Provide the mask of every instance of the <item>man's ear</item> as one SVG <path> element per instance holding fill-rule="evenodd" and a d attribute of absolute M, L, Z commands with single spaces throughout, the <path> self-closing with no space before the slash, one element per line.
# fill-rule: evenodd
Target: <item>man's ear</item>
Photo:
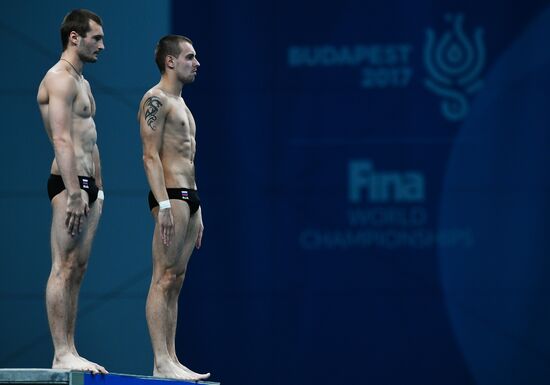
<path fill-rule="evenodd" d="M 69 35 L 68 41 L 72 44 L 76 46 L 78 46 L 81 36 L 75 31 L 71 31 Z"/>
<path fill-rule="evenodd" d="M 165 66 L 168 68 L 174 69 L 175 67 L 175 57 L 171 55 L 167 55 L 165 61 Z"/>

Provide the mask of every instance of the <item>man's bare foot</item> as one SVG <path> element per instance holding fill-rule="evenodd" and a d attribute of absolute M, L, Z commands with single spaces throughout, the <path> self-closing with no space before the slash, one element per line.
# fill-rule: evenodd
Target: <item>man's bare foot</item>
<path fill-rule="evenodd" d="M 99 372 L 101 374 L 108 374 L 108 371 L 102 366 L 92 361 L 88 360 L 83 357 L 79 356 L 80 359 L 87 364 L 90 365 L 94 366 Z"/>
<path fill-rule="evenodd" d="M 71 353 L 60 355 L 56 355 L 53 360 L 52 367 L 54 369 L 62 369 L 79 371 L 90 372 L 94 374 L 107 373 L 107 371 L 102 367 L 98 365 L 80 357 Z"/>
<path fill-rule="evenodd" d="M 153 376 L 157 377 L 170 378 L 184 380 L 196 381 L 205 379 L 209 377 L 211 373 L 204 374 L 200 374 L 192 371 L 179 363 L 176 363 L 171 360 L 165 362 L 157 364 L 154 369 Z"/>
<path fill-rule="evenodd" d="M 182 364 L 179 360 L 175 354 L 170 356 L 171 360 L 179 367 L 190 374 L 192 376 L 196 376 L 198 380 L 201 380 L 206 379 L 210 377 L 210 373 L 201 374 L 193 371 Z"/>
<path fill-rule="evenodd" d="M 202 380 L 206 379 L 210 377 L 210 373 L 201 374 L 193 371 L 185 366 L 178 360 L 176 362 L 179 367 L 186 371 L 190 373 L 191 375 L 196 377 L 196 380 Z"/>

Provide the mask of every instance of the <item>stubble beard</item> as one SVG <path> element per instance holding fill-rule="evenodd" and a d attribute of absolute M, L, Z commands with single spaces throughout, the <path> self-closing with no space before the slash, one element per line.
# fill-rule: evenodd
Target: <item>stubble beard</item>
<path fill-rule="evenodd" d="M 85 63 L 93 63 L 97 62 L 98 59 L 97 58 L 92 56 L 93 57 L 81 57 L 81 61 Z"/>
<path fill-rule="evenodd" d="M 94 63 L 99 59 L 93 54 L 88 55 L 84 54 L 79 54 L 79 59 L 84 63 Z"/>
<path fill-rule="evenodd" d="M 182 80 L 182 82 L 184 85 L 193 83 L 195 81 L 196 75 L 197 74 L 192 74 Z"/>

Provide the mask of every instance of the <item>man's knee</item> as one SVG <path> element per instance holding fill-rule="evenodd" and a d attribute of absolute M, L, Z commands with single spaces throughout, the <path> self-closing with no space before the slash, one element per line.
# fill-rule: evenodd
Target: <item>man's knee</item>
<path fill-rule="evenodd" d="M 69 259 L 62 261 L 58 261 L 52 265 L 52 273 L 57 276 L 61 276 L 65 279 L 70 280 L 81 280 L 88 267 L 88 261 L 81 261 L 74 259 Z"/>
<path fill-rule="evenodd" d="M 156 281 L 157 285 L 164 291 L 169 292 L 179 290 L 182 286 L 185 275 L 185 269 L 180 272 L 176 272 L 170 269 L 168 269 L 159 275 Z"/>

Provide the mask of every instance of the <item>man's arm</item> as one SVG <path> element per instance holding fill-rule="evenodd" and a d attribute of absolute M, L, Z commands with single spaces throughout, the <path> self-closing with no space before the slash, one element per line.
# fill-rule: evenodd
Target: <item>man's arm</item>
<path fill-rule="evenodd" d="M 196 243 L 195 241 L 195 246 L 198 250 L 201 247 L 203 234 L 204 230 L 204 226 L 202 218 L 202 210 L 199 206 L 199 209 L 197 213 L 198 214 L 199 224 L 199 230 L 197 236 Z"/>
<path fill-rule="evenodd" d="M 92 157 L 93 155 L 94 170 L 95 172 L 94 177 L 96 181 L 96 184 L 100 192 L 98 195 L 99 211 L 100 215 L 102 212 L 102 208 L 104 199 L 103 186 L 102 176 L 101 169 L 101 164 L 98 146 L 97 147 L 97 142 L 94 146 Z"/>
<path fill-rule="evenodd" d="M 94 179 L 95 177 L 97 187 L 101 190 L 103 190 L 103 186 L 101 169 L 101 165 L 99 151 L 97 144 L 94 145 L 93 154 L 92 152 L 94 167 L 95 172 Z"/>
<path fill-rule="evenodd" d="M 51 131 L 52 142 L 58 167 L 68 194 L 66 224 L 68 232 L 73 236 L 82 229 L 81 226 L 85 216 L 88 211 L 88 206 L 82 198 L 77 174 L 74 147 L 71 134 L 72 124 L 72 116 L 73 104 L 77 93 L 77 89 L 74 80 L 67 76 L 61 74 L 57 74 L 49 79 L 48 90 L 49 97 L 48 106 L 48 114 L 49 124 Z"/>
<path fill-rule="evenodd" d="M 159 203 L 169 201 L 164 178 L 163 166 L 160 157 L 164 128 L 167 112 L 166 101 L 164 97 L 152 94 L 147 94 L 141 104 L 139 116 L 140 131 L 143 149 L 143 159 L 144 167 L 148 182 L 152 192 L 155 198 Z M 165 244 L 169 245 L 174 232 L 173 218 L 170 207 L 167 208 L 159 207 L 159 212 L 157 218 L 159 224 L 162 239 Z"/>

